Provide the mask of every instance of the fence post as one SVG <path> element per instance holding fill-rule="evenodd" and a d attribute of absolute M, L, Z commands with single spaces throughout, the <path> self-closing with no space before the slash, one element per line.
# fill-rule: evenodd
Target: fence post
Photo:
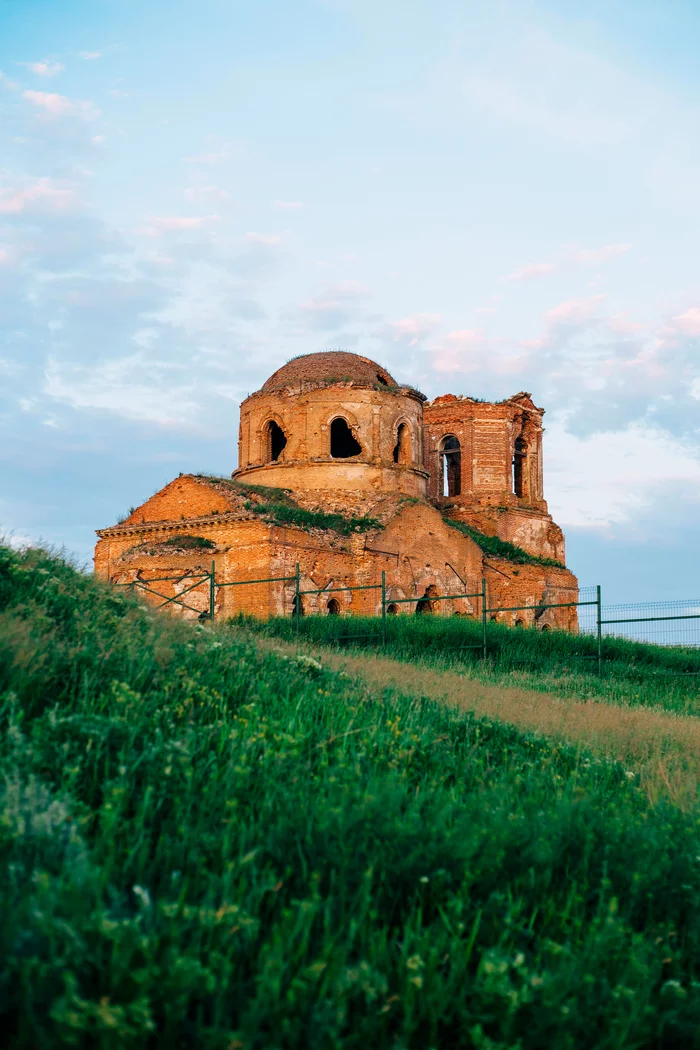
<path fill-rule="evenodd" d="M 387 637 L 386 606 L 386 571 L 382 569 L 381 582 L 382 619 L 382 631 L 383 645 L 386 646 Z"/>
<path fill-rule="evenodd" d="M 300 580 L 300 564 L 296 562 L 295 571 L 295 610 L 296 632 L 298 638 L 301 613 Z"/>
<path fill-rule="evenodd" d="M 596 607 L 597 613 L 597 648 L 598 670 L 600 676 L 602 673 L 602 611 L 601 590 L 601 586 L 597 585 Z"/>
<path fill-rule="evenodd" d="M 481 598 L 482 614 L 483 653 L 484 661 L 487 656 L 487 600 L 486 579 L 482 577 L 482 594 Z"/>
<path fill-rule="evenodd" d="M 209 612 L 210 620 L 213 621 L 215 616 L 215 561 L 213 560 L 212 562 L 210 578 L 210 589 L 209 600 L 210 608 Z"/>

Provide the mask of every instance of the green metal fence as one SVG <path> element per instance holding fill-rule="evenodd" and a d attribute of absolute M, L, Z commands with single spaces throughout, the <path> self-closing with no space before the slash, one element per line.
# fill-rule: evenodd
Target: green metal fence
<path fill-rule="evenodd" d="M 597 640 L 596 655 L 598 670 L 602 671 L 604 638 L 613 637 L 666 646 L 700 648 L 700 600 L 603 605 L 601 587 L 579 588 L 574 601 L 541 602 L 516 606 L 490 605 L 486 579 L 482 579 L 480 591 L 398 597 L 388 596 L 386 572 L 382 570 L 380 582 L 360 585 L 340 585 L 302 590 L 300 564 L 296 563 L 294 574 L 271 577 L 218 582 L 216 578 L 216 563 L 212 562 L 210 571 L 188 571 L 170 576 L 135 580 L 114 584 L 159 599 L 156 608 L 175 606 L 195 614 L 201 619 L 215 619 L 217 591 L 224 588 L 241 588 L 272 584 L 293 584 L 292 614 L 299 634 L 301 616 L 308 615 L 303 607 L 303 598 L 347 592 L 380 592 L 381 631 L 378 637 L 348 633 L 336 636 L 339 642 L 361 639 L 387 645 L 387 610 L 392 606 L 405 605 L 418 607 L 427 600 L 432 608 L 446 601 L 467 600 L 476 602 L 476 615 L 482 622 L 481 640 L 478 644 L 456 647 L 475 650 L 485 659 L 488 655 L 488 621 L 502 614 L 530 613 L 537 622 L 550 609 L 577 608 L 578 633 L 595 636 Z M 206 608 L 196 608 L 184 597 L 203 588 L 207 596 Z M 153 584 L 187 585 L 173 595 L 164 594 Z"/>

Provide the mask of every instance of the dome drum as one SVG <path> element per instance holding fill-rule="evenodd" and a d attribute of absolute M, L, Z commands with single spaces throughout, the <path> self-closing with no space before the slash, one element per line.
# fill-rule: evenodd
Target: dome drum
<path fill-rule="evenodd" d="M 425 495 L 427 474 L 423 467 L 422 410 L 423 396 L 409 388 L 398 387 L 386 370 L 352 354 L 330 353 L 313 355 L 290 362 L 242 404 L 238 470 L 233 475 L 238 479 L 276 487 L 307 489 L 385 490 L 420 496 Z M 336 368 L 337 357 L 361 362 L 353 374 L 345 360 Z M 330 373 L 344 370 L 349 373 L 337 379 Z M 318 367 L 316 358 L 329 359 L 324 367 Z M 390 381 L 383 385 L 376 380 L 379 375 Z"/>

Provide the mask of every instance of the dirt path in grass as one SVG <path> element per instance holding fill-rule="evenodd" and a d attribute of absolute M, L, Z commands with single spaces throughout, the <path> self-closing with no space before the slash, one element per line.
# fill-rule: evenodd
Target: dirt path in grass
<path fill-rule="evenodd" d="M 484 683 L 459 673 L 428 668 L 369 653 L 337 653 L 329 650 L 304 647 L 304 651 L 318 658 L 325 666 L 344 671 L 372 688 L 394 688 L 405 694 L 430 698 L 476 715 L 496 719 L 522 729 L 565 740 L 620 760 L 630 769 L 638 773 L 652 800 L 664 794 L 683 807 L 695 800 L 700 772 L 700 719 L 640 707 L 626 708 L 603 702 L 567 700 L 546 693 Z M 271 639 L 258 638 L 258 644 L 292 653 L 296 647 Z"/>

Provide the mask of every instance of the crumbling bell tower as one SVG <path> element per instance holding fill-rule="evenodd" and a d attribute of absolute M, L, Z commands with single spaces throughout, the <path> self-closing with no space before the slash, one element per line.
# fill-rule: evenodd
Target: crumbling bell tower
<path fill-rule="evenodd" d="M 521 547 L 533 555 L 565 561 L 564 538 L 561 529 L 553 522 L 544 499 L 542 460 L 543 410 L 535 406 L 529 394 L 522 392 L 501 402 L 489 403 L 448 393 L 424 405 L 424 463 L 429 472 L 428 493 L 455 519 Z"/>

